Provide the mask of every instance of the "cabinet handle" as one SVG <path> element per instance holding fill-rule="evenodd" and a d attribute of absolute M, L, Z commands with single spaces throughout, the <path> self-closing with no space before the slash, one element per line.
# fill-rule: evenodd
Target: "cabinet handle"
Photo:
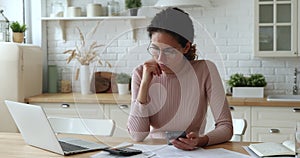
<path fill-rule="evenodd" d="M 69 108 L 71 106 L 68 104 L 61 104 L 61 107 L 64 108 Z"/>
<path fill-rule="evenodd" d="M 234 111 L 236 109 L 232 106 L 228 107 L 230 108 L 230 110 Z"/>
<path fill-rule="evenodd" d="M 300 112 L 300 108 L 293 108 L 293 112 Z"/>
<path fill-rule="evenodd" d="M 280 133 L 280 130 L 278 129 L 270 129 L 269 132 L 272 133 Z"/>
<path fill-rule="evenodd" d="M 119 108 L 122 109 L 128 109 L 128 105 L 124 104 L 123 105 L 119 105 Z"/>

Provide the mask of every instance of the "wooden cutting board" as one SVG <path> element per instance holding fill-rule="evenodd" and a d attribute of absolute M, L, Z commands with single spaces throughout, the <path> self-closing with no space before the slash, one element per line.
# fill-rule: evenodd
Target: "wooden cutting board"
<path fill-rule="evenodd" d="M 117 91 L 117 85 L 115 79 L 116 74 L 115 74 L 111 72 L 102 72 L 98 71 L 100 72 L 94 72 L 91 84 L 91 89 L 93 92 L 100 93 L 116 93 Z"/>

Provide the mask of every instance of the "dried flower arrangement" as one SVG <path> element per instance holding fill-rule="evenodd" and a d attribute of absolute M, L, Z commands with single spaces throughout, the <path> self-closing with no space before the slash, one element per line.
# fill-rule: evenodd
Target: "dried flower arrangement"
<path fill-rule="evenodd" d="M 80 45 L 79 47 L 76 43 L 76 48 L 74 49 L 70 49 L 63 52 L 65 54 L 70 54 L 70 55 L 67 59 L 67 64 L 74 59 L 77 59 L 80 64 L 83 65 L 89 65 L 92 63 L 97 61 L 100 65 L 104 65 L 103 64 L 100 58 L 97 54 L 97 51 L 98 53 L 100 47 L 105 46 L 102 44 L 98 44 L 97 41 L 93 41 L 91 45 L 87 47 L 86 38 L 87 37 L 94 35 L 98 27 L 99 23 L 98 21 L 96 25 L 89 33 L 88 33 L 86 37 L 83 34 L 79 27 L 76 27 L 77 31 L 78 30 L 80 38 Z M 109 62 L 105 61 L 105 65 L 106 65 L 111 68 L 111 64 Z"/>

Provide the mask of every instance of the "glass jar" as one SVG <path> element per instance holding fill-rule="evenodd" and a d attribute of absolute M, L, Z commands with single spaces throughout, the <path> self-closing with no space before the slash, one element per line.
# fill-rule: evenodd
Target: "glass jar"
<path fill-rule="evenodd" d="M 67 68 L 62 68 L 61 73 L 61 78 L 62 76 L 61 83 L 61 92 L 64 93 L 68 93 L 72 92 L 71 76 L 70 70 Z"/>
<path fill-rule="evenodd" d="M 61 1 L 55 0 L 52 4 L 51 3 L 52 11 L 50 15 L 50 17 L 63 17 L 64 15 L 63 16 L 64 12 L 64 8 L 63 5 Z"/>
<path fill-rule="evenodd" d="M 107 9 L 108 7 L 108 16 L 119 16 L 120 14 L 120 7 L 119 2 L 117 2 L 113 0 L 109 1 L 111 2 L 108 2 Z"/>

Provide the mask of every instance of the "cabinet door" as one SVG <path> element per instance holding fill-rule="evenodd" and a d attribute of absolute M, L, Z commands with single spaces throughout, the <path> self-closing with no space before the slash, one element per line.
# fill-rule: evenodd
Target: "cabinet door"
<path fill-rule="evenodd" d="M 297 49 L 297 9 L 296 0 L 255 0 L 255 40 L 254 38 L 255 44 L 255 55 L 258 56 L 298 56 Z"/>
<path fill-rule="evenodd" d="M 295 129 L 293 128 L 285 128 L 277 127 L 273 128 L 269 127 L 253 127 L 251 132 L 252 134 L 251 141 L 254 142 L 276 142 L 281 143 L 286 140 L 294 140 L 294 133 Z"/>
<path fill-rule="evenodd" d="M 300 119 L 300 114 L 298 108 L 288 107 L 252 107 L 252 117 L 251 115 L 252 121 L 252 137 L 251 141 L 269 141 L 282 142 L 289 139 L 293 140 L 294 136 L 296 121 Z"/>
<path fill-rule="evenodd" d="M 250 121 L 250 111 L 251 111 L 249 106 L 230 106 L 231 114 L 232 114 L 232 118 L 242 118 L 246 120 L 247 122 L 247 128 L 243 137 L 243 141 L 250 141 L 250 125 L 249 127 Z M 215 123 L 210 107 L 208 107 L 207 114 L 207 122 L 205 130 L 205 134 L 206 133 L 214 129 L 214 123 Z"/>
<path fill-rule="evenodd" d="M 79 103 L 81 104 L 75 103 L 35 103 L 33 104 L 42 106 L 45 112 L 48 117 L 50 116 L 69 117 L 74 117 L 91 118 L 102 119 L 105 117 L 104 114 L 104 105 L 98 104 L 100 105 L 94 104 L 85 104 Z"/>
<path fill-rule="evenodd" d="M 119 104 L 121 105 L 115 104 L 106 104 L 106 108 L 109 113 L 109 118 L 115 121 L 115 125 L 116 125 L 115 131 L 113 135 L 113 136 L 118 137 L 130 137 L 130 135 L 128 133 L 127 126 L 127 122 L 130 110 L 130 106 L 126 104 Z"/>
<path fill-rule="evenodd" d="M 282 127 L 295 128 L 296 124 L 296 120 L 299 120 L 300 118 L 300 112 L 297 111 L 298 108 L 290 107 L 259 107 L 255 106 L 257 107 L 252 107 L 252 126 L 265 127 Z"/>
<path fill-rule="evenodd" d="M 247 127 L 245 133 L 245 135 L 243 137 L 243 141 L 250 141 L 251 131 L 251 124 L 250 120 L 251 122 L 250 116 L 251 118 L 251 107 L 249 106 L 230 106 L 231 113 L 233 118 L 241 118 L 246 120 L 247 122 Z"/>

